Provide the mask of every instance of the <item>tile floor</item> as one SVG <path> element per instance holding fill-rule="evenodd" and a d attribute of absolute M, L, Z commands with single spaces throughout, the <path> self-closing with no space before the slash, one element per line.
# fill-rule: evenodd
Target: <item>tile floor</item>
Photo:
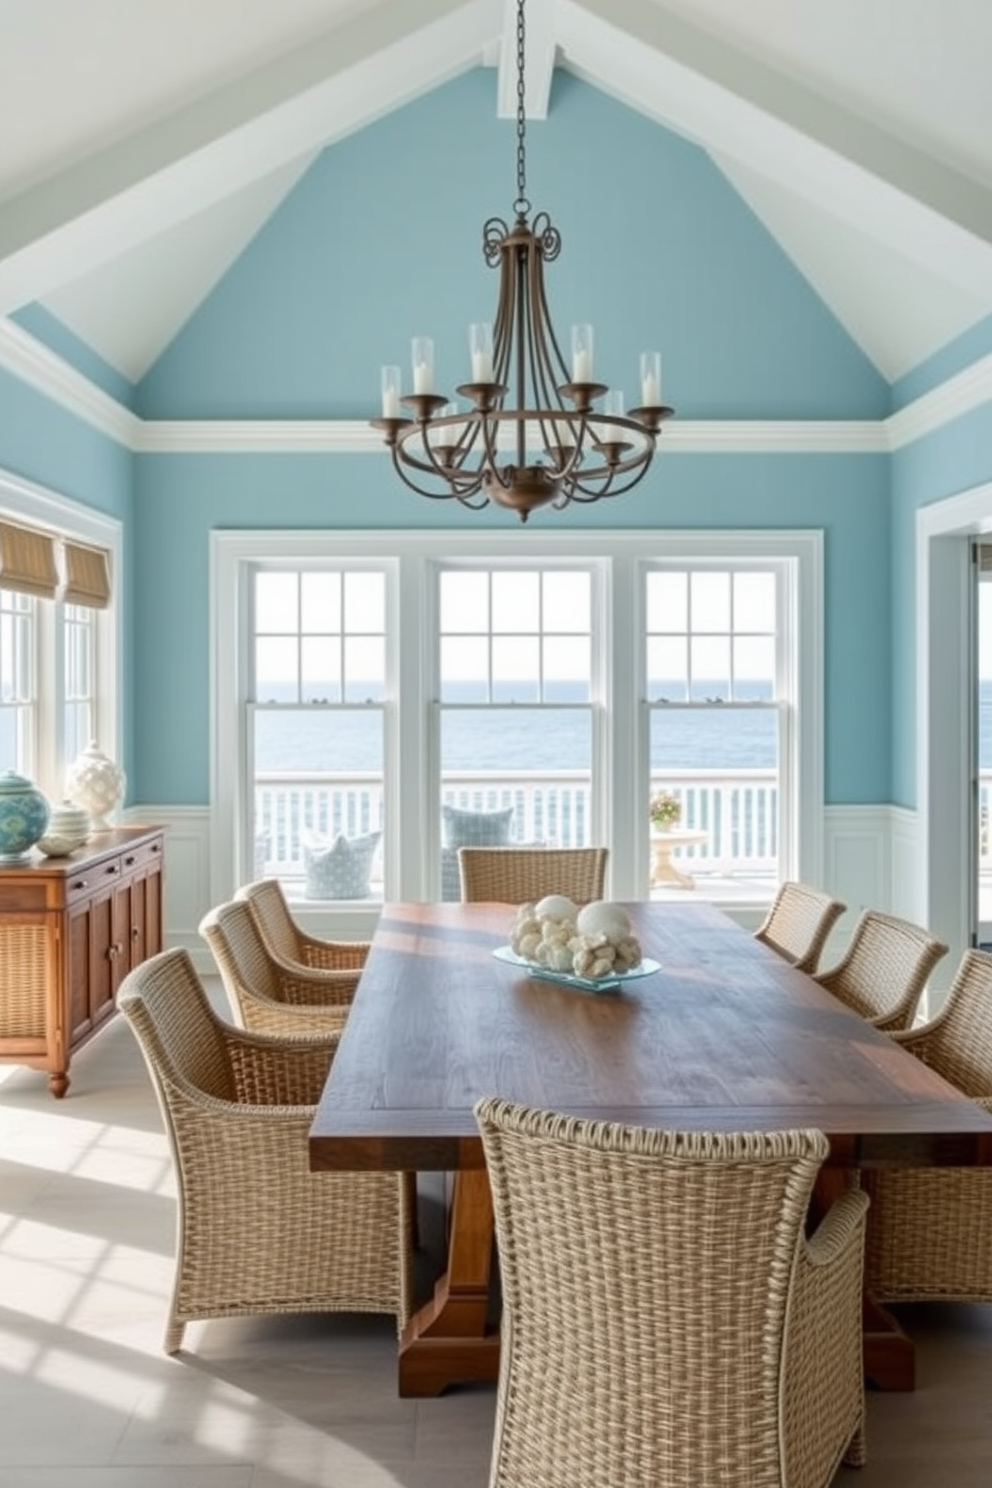
<path fill-rule="evenodd" d="M 160 1349 L 171 1272 L 173 1205 L 169 1160 L 150 1086 L 130 1030 L 118 1020 L 74 1058 L 69 1096 L 55 1103 L 38 1073 L 0 1065 L 0 1488 L 486 1488 L 495 1397 L 488 1387 L 467 1387 L 432 1401 L 399 1400 L 395 1388 L 395 1344 L 389 1320 L 328 1318 L 238 1320 L 189 1324 L 182 1355 L 169 1359 Z M 987 1488 L 992 1479 L 992 1307 L 916 1308 L 903 1314 L 919 1344 L 919 1388 L 914 1395 L 869 1396 L 869 1466 L 838 1473 L 838 1488 Z M 427 1180 L 421 1227 L 428 1250 L 437 1249 L 441 1211 Z"/>

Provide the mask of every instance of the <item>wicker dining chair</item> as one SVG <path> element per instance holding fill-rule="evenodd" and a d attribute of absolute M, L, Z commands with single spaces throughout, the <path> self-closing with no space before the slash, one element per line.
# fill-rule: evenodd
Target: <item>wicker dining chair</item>
<path fill-rule="evenodd" d="M 774 950 L 799 970 L 810 973 L 815 972 L 828 937 L 834 925 L 847 908 L 846 904 L 827 893 L 800 882 L 788 881 L 781 884 L 765 918 L 753 935 Z"/>
<path fill-rule="evenodd" d="M 603 898 L 608 849 L 604 847 L 565 848 L 461 847 L 458 852 L 462 902 L 498 902 L 516 905 L 538 900 L 550 894 L 560 894 L 581 905 Z"/>
<path fill-rule="evenodd" d="M 260 1032 L 283 1034 L 292 1032 L 313 1033 L 341 1030 L 361 975 L 361 969 L 341 971 L 307 968 L 283 960 L 269 950 L 247 902 L 234 900 L 215 907 L 202 920 L 198 929 L 212 951 L 235 1021 L 245 1028 Z"/>
<path fill-rule="evenodd" d="M 803 1234 L 810 1196 L 829 1144 L 821 1132 L 721 1133 L 652 1130 L 558 1115 L 487 1097 L 475 1107 L 492 1188 L 503 1292 L 502 1349 L 490 1488 L 531 1488 L 535 1484 L 581 1484 L 583 1488 L 673 1488 L 731 1482 L 766 1488 L 798 1483 L 825 1488 L 840 1464 L 863 1462 L 862 1273 L 866 1195 L 852 1188 L 837 1199 L 810 1240 Z"/>
<path fill-rule="evenodd" d="M 337 971 L 362 969 L 370 949 L 370 942 L 333 940 L 313 936 L 304 931 L 292 914 L 281 884 L 277 879 L 261 879 L 243 886 L 235 894 L 234 899 L 248 904 L 256 924 L 270 952 L 283 962 L 311 968 Z"/>
<path fill-rule="evenodd" d="M 179 1350 L 188 1321 L 269 1313 L 366 1312 L 393 1314 L 399 1332 L 409 1318 L 412 1297 L 409 1187 L 398 1173 L 311 1173 L 308 1158 L 308 1135 L 337 1045 L 338 1035 L 282 1038 L 249 1033 L 227 1024 L 215 1014 L 186 950 L 160 952 L 130 973 L 122 985 L 118 1004 L 136 1036 L 154 1085 L 172 1154 L 178 1199 L 174 1281 L 164 1342 L 166 1353 Z"/>
<path fill-rule="evenodd" d="M 880 1301 L 967 1300 L 992 1301 L 992 1168 L 939 1168 L 866 1171 L 860 1180 L 871 1198 L 866 1246 L 866 1285 Z M 963 956 L 942 1009 L 928 1024 L 893 1035 L 901 1045 L 992 1114 L 992 954 L 970 949 Z"/>
<path fill-rule="evenodd" d="M 869 909 L 863 913 L 854 929 L 846 951 L 840 961 L 831 968 L 815 973 L 815 980 L 872 1024 L 886 1032 L 911 1027 L 921 994 L 936 963 L 947 953 L 948 947 L 917 924 Z"/>

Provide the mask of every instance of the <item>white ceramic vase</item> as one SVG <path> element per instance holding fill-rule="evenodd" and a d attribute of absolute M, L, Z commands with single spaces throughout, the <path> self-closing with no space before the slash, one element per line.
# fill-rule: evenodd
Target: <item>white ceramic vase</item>
<path fill-rule="evenodd" d="M 85 810 L 89 814 L 91 830 L 100 831 L 110 829 L 109 815 L 123 798 L 125 787 L 125 772 L 99 749 L 94 740 L 80 754 L 66 772 L 66 795 L 69 801 Z"/>

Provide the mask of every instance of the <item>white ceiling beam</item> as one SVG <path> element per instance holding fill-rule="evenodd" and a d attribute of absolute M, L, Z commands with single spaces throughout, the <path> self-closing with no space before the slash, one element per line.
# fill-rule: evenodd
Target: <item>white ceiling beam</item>
<path fill-rule="evenodd" d="M 481 62 L 484 45 L 498 33 L 502 0 L 404 0 L 404 5 L 374 6 L 321 38 L 0 204 L 0 316 L 84 274 L 303 154 L 342 138 Z"/>
<path fill-rule="evenodd" d="M 751 57 L 640 0 L 557 0 L 557 36 L 567 68 L 632 107 L 703 146 L 733 158 L 826 209 L 927 269 L 986 299 L 992 296 L 992 191 L 853 114 L 840 109 Z"/>
<path fill-rule="evenodd" d="M 525 13 L 524 102 L 525 114 L 528 119 L 543 120 L 547 118 L 556 54 L 556 0 L 526 0 Z M 497 111 L 499 119 L 515 118 L 517 111 L 517 0 L 503 0 L 503 19 L 499 51 L 499 65 L 497 95 Z"/>

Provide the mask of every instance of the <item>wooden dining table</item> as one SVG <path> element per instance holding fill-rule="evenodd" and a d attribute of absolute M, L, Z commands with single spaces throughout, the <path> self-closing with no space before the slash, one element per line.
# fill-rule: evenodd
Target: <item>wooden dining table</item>
<path fill-rule="evenodd" d="M 821 1178 L 824 1196 L 866 1167 L 992 1164 L 992 1117 L 709 903 L 636 902 L 626 906 L 645 957 L 658 962 L 658 970 L 600 993 L 547 982 L 493 954 L 507 945 L 515 910 L 506 904 L 386 903 L 310 1133 L 309 1156 L 312 1170 L 392 1170 L 453 1173 L 447 1228 L 447 1264 L 429 1300 L 416 1312 L 399 1341 L 399 1392 L 406 1396 L 435 1395 L 453 1383 L 497 1378 L 500 1340 L 490 1301 L 494 1248 L 492 1201 L 473 1106 L 483 1095 L 496 1094 L 537 1107 L 605 1120 L 675 1129 L 756 1130 L 814 1127 L 826 1133 L 831 1149 Z M 913 1344 L 888 1313 L 865 1299 L 865 1374 L 880 1388 L 914 1388 Z"/>

